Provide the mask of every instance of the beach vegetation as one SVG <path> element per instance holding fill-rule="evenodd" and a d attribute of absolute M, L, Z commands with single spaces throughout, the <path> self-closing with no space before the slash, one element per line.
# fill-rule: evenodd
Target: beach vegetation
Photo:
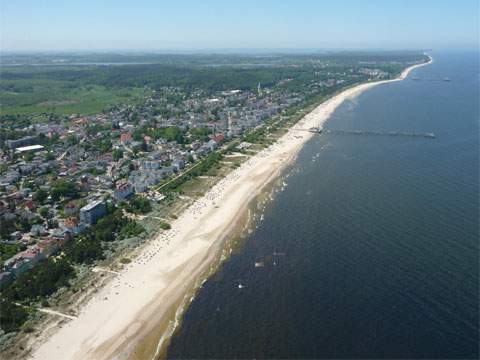
<path fill-rule="evenodd" d="M 132 213 L 137 214 L 144 214 L 149 213 L 152 209 L 150 201 L 147 198 L 136 195 L 137 196 L 133 196 L 129 203 L 126 206 L 126 210 Z"/>
<path fill-rule="evenodd" d="M 2 295 L 9 299 L 23 303 L 27 302 L 36 301 L 38 298 L 50 295 L 62 286 L 68 286 L 70 279 L 76 276 L 73 268 L 66 258 L 49 258 L 43 260 L 32 269 L 19 275 L 16 280 L 2 291 Z"/>
<path fill-rule="evenodd" d="M 137 222 L 133 221 L 128 221 L 121 229 L 119 233 L 119 239 L 122 239 L 134 237 L 139 235 L 144 232 L 145 229 L 139 224 Z"/>
<path fill-rule="evenodd" d="M 171 225 L 169 223 L 165 222 L 161 222 L 160 225 L 159 225 L 162 230 L 167 230 L 171 229 Z"/>
<path fill-rule="evenodd" d="M 29 315 L 28 311 L 24 308 L 15 304 L 12 300 L 6 297 L 2 294 L 0 297 L 0 328 L 6 333 L 14 332 L 19 330 L 21 326 L 25 323 Z"/>

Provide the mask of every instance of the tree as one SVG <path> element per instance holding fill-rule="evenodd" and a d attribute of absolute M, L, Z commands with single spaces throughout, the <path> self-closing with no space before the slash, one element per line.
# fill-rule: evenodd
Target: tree
<path fill-rule="evenodd" d="M 40 188 L 35 192 L 34 196 L 34 200 L 35 200 L 40 203 L 44 203 L 44 202 L 47 198 L 48 197 L 48 193 L 44 190 Z"/>
<path fill-rule="evenodd" d="M 11 299 L 1 296 L 0 299 L 0 327 L 7 333 L 19 330 L 22 324 L 27 320 L 28 316 L 28 312 L 23 308 L 14 304 Z"/>
<path fill-rule="evenodd" d="M 96 239 L 90 234 L 88 234 L 68 243 L 66 250 L 68 258 L 72 261 L 76 263 L 85 263 L 90 264 L 95 260 L 103 258 L 103 250 L 102 243 Z"/>
<path fill-rule="evenodd" d="M 68 145 L 71 146 L 75 145 L 79 143 L 79 141 L 76 136 L 75 136 L 72 134 L 70 134 L 67 138 L 66 140 Z"/>
<path fill-rule="evenodd" d="M 203 141 L 203 142 L 207 141 L 209 137 L 208 136 L 210 132 L 208 128 L 204 127 L 197 127 L 199 128 L 194 128 L 190 130 L 190 133 L 193 139 L 196 140 Z"/>
<path fill-rule="evenodd" d="M 16 230 L 15 221 L 12 219 L 5 219 L 4 217 L 0 217 L 0 238 L 5 239 L 9 238 L 10 234 Z"/>
<path fill-rule="evenodd" d="M 33 160 L 34 158 L 34 154 L 32 152 L 28 152 L 23 156 L 25 157 L 23 157 L 26 162 L 29 162 Z"/>
<path fill-rule="evenodd" d="M 151 205 L 149 200 L 145 198 L 138 196 L 134 196 L 130 201 L 128 207 L 127 205 L 127 210 L 130 212 L 137 214 L 145 214 L 151 211 Z"/>
<path fill-rule="evenodd" d="M 46 153 L 45 156 L 45 160 L 48 161 L 54 160 L 55 158 L 54 154 L 50 151 Z"/>
<path fill-rule="evenodd" d="M 78 197 L 78 191 L 74 183 L 70 182 L 67 181 L 62 179 L 55 182 L 52 191 L 51 195 L 53 199 L 53 200 L 57 201 L 62 197 L 74 198 Z"/>
<path fill-rule="evenodd" d="M 47 207 L 44 207 L 40 208 L 38 212 L 40 216 L 44 217 L 42 218 L 47 218 L 49 214 L 49 211 Z"/>
<path fill-rule="evenodd" d="M 121 159 L 121 157 L 122 159 L 124 154 L 123 150 L 119 149 L 114 149 L 112 153 L 113 160 L 117 161 Z"/>
<path fill-rule="evenodd" d="M 11 285 L 6 288 L 3 292 L 6 297 L 15 301 L 22 301 L 35 300 L 39 297 L 47 296 L 51 294 L 61 287 L 68 285 L 69 279 L 75 276 L 74 269 L 65 258 L 56 259 L 52 258 L 48 258 L 38 263 L 34 268 L 27 272 L 21 274 Z"/>
<path fill-rule="evenodd" d="M 169 141 L 176 141 L 179 143 L 183 143 L 184 139 L 182 131 L 176 126 L 170 126 L 165 129 L 164 134 L 165 139 L 167 139 Z"/>
<path fill-rule="evenodd" d="M 128 223 L 123 226 L 119 234 L 120 238 L 128 238 L 136 236 L 140 234 L 144 231 L 144 229 L 141 225 L 134 221 L 129 221 Z"/>

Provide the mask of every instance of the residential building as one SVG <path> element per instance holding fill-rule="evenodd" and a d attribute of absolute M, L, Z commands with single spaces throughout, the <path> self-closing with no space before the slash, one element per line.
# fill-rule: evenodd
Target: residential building
<path fill-rule="evenodd" d="M 116 187 L 114 191 L 114 196 L 116 200 L 120 201 L 124 200 L 134 194 L 134 189 L 131 183 L 129 182 L 121 182 L 116 185 Z"/>
<path fill-rule="evenodd" d="M 80 220 L 85 223 L 91 225 L 95 224 L 101 217 L 105 216 L 107 212 L 106 205 L 102 200 L 98 200 L 90 203 L 80 209 Z"/>

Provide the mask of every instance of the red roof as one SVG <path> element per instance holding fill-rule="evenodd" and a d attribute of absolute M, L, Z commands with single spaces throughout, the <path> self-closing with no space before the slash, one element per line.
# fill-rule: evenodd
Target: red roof
<path fill-rule="evenodd" d="M 37 246 L 36 248 L 28 249 L 24 251 L 21 253 L 21 257 L 25 259 L 32 259 L 37 257 L 39 252 L 39 248 Z"/>
<path fill-rule="evenodd" d="M 70 209 L 75 209 L 77 207 L 75 203 L 76 202 L 71 201 L 65 205 L 65 208 Z"/>
<path fill-rule="evenodd" d="M 129 133 L 122 133 L 120 136 L 120 141 L 123 142 L 131 141 L 132 139 L 132 135 Z"/>
<path fill-rule="evenodd" d="M 34 210 L 36 208 L 36 204 L 31 200 L 30 200 L 26 202 L 25 205 L 29 210 Z"/>
<path fill-rule="evenodd" d="M 222 135 L 218 135 L 214 137 L 213 140 L 218 143 L 224 140 L 224 136 Z"/>
<path fill-rule="evenodd" d="M 132 185 L 130 183 L 126 182 L 119 182 L 121 183 L 117 183 L 116 188 L 118 190 L 122 191 L 131 187 Z"/>
<path fill-rule="evenodd" d="M 64 223 L 65 227 L 72 228 L 76 227 L 78 224 L 77 219 L 73 217 L 71 218 L 66 219 Z"/>

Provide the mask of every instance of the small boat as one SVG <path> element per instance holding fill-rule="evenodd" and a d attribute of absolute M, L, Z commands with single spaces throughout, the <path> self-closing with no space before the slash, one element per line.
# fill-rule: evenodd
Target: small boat
<path fill-rule="evenodd" d="M 262 261 L 258 262 L 255 262 L 255 266 L 256 268 L 259 267 L 264 267 L 264 262 L 260 262 Z"/>
<path fill-rule="evenodd" d="M 245 287 L 246 287 L 246 286 L 240 283 L 239 285 L 238 283 L 238 288 L 241 289 Z"/>
<path fill-rule="evenodd" d="M 447 77 L 443 78 L 443 81 L 449 81 L 447 82 L 451 81 L 451 79 Z"/>

